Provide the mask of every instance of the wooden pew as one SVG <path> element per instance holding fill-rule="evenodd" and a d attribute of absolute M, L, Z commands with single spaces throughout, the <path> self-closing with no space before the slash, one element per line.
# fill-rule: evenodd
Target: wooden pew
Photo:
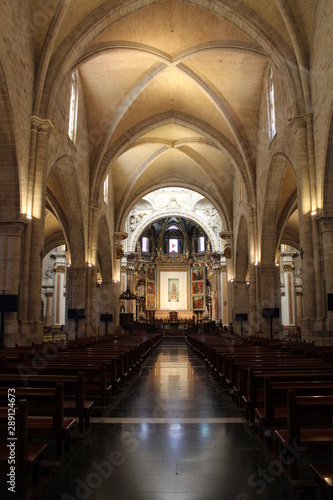
<path fill-rule="evenodd" d="M 307 380 L 301 381 L 297 380 L 277 381 L 273 382 L 269 376 L 264 379 L 264 406 L 255 409 L 255 413 L 259 423 L 259 434 L 262 439 L 266 440 L 268 445 L 273 429 L 287 426 L 287 400 L 288 390 L 295 390 L 297 396 L 306 395 L 324 395 L 333 396 L 333 381 L 325 380 L 320 381 L 316 380 Z"/>
<path fill-rule="evenodd" d="M 29 439 L 54 440 L 56 445 L 56 458 L 62 460 L 71 450 L 71 434 L 75 425 L 75 419 L 68 418 L 64 418 L 64 408 L 63 385 L 59 382 L 55 388 L 15 388 L 15 398 L 17 402 L 22 399 L 27 400 L 29 405 L 28 431 Z M 4 387 L 0 387 L 0 406 L 5 406 L 8 402 L 8 388 Z"/>
<path fill-rule="evenodd" d="M 77 376 L 80 372 L 84 372 L 85 376 L 85 389 L 86 397 L 94 401 L 94 409 L 102 411 L 108 406 L 110 396 L 112 389 L 112 367 L 104 361 L 96 361 L 92 363 L 91 360 L 85 359 L 83 355 L 80 360 L 74 360 L 70 361 L 69 355 L 64 362 L 58 357 L 50 361 L 40 370 L 40 374 L 61 376 L 65 375 L 73 376 Z M 28 365 L 6 365 L 1 373 L 14 374 L 21 374 L 22 377 L 32 374 L 38 373 Z"/>
<path fill-rule="evenodd" d="M 271 377 L 271 381 L 306 381 L 315 380 L 322 381 L 326 380 L 333 381 L 333 369 L 329 365 L 315 368 L 312 369 L 310 364 L 308 369 L 295 369 L 291 370 L 287 369 L 283 370 L 274 370 L 274 365 L 271 370 L 267 369 L 259 370 L 249 368 L 249 383 L 247 392 L 241 395 L 246 409 L 246 418 L 250 424 L 254 422 L 255 408 L 262 407 L 264 399 L 264 381 L 266 377 Z"/>
<path fill-rule="evenodd" d="M 0 374 L 0 387 L 10 387 L 17 388 L 22 387 L 43 388 L 56 387 L 56 383 L 62 383 L 64 392 L 64 415 L 70 417 L 74 417 L 78 419 L 79 427 L 79 433 L 83 436 L 90 432 L 90 414 L 92 410 L 94 402 L 86 399 L 85 386 L 85 376 L 83 372 L 79 372 L 78 375 L 46 375 L 48 374 L 32 375 L 27 374 L 23 377 L 16 374 Z"/>
<path fill-rule="evenodd" d="M 0 470 L 6 474 L 10 473 L 10 466 L 15 467 L 13 476 L 13 480 L 15 491 L 11 493 L 11 497 L 23 500 L 33 499 L 38 496 L 48 484 L 52 478 L 50 471 L 43 467 L 43 460 L 44 454 L 47 448 L 47 444 L 43 443 L 30 443 L 28 440 L 28 404 L 27 400 L 20 400 L 15 408 L 15 437 L 13 453 L 10 464 L 8 463 L 9 453 L 8 443 L 11 442 L 6 439 L 8 435 L 8 407 L 0 407 L 0 426 L 2 439 L 0 443 Z M 8 489 L 12 485 L 7 483 Z"/>
<path fill-rule="evenodd" d="M 287 465 L 288 471 L 291 477 L 297 475 L 297 454 L 293 453 L 293 459 L 287 460 L 287 454 L 291 459 L 292 452 L 289 450 L 296 450 L 296 447 L 304 447 L 297 453 L 306 453 L 309 451 L 332 447 L 332 425 L 333 403 L 333 396 L 297 396 L 294 390 L 288 390 L 287 423 L 287 428 L 274 430 L 274 445 L 280 456 L 283 453 L 285 460 L 281 460 L 282 465 Z"/>
<path fill-rule="evenodd" d="M 330 460 L 328 459 L 327 463 L 310 463 L 310 469 L 314 477 L 314 479 L 320 490 L 321 494 L 320 498 L 328 498 L 329 500 L 333 500 L 333 415 L 332 418 L 332 442 L 331 455 Z"/>

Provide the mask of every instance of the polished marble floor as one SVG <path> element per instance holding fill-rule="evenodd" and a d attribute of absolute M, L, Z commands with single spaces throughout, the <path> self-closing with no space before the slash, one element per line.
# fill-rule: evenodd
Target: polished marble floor
<path fill-rule="evenodd" d="M 184 339 L 165 338 L 143 365 L 139 375 L 105 417 L 93 419 L 91 439 L 81 445 L 68 462 L 65 468 L 57 473 L 55 479 L 40 499 L 45 500 L 215 500 L 270 500 L 274 499 L 293 500 L 297 498 L 274 462 L 270 461 L 248 431 L 239 415 L 216 385 L 212 382 L 202 361 L 187 346 Z"/>

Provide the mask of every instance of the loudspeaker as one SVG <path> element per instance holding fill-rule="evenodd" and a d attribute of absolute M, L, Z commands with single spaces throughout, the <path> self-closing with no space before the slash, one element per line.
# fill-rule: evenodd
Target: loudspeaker
<path fill-rule="evenodd" d="M 263 308 L 262 311 L 263 318 L 279 318 L 280 314 L 279 312 L 279 308 Z"/>
<path fill-rule="evenodd" d="M 76 319 L 74 320 L 80 319 L 84 319 L 85 317 L 85 309 L 68 309 L 68 319 Z"/>
<path fill-rule="evenodd" d="M 333 293 L 328 293 L 327 296 L 327 310 L 329 311 L 333 311 Z"/>
<path fill-rule="evenodd" d="M 108 322 L 113 320 L 113 315 L 108 313 L 104 313 L 106 314 L 101 314 L 100 316 L 100 320 L 104 322 Z"/>
<path fill-rule="evenodd" d="M 248 314 L 242 313 L 238 313 L 236 314 L 235 315 L 235 320 L 238 321 L 248 321 Z"/>
<path fill-rule="evenodd" d="M 18 296 L 16 295 L 11 295 L 1 294 L 0 297 L 0 312 L 16 312 L 18 309 Z"/>

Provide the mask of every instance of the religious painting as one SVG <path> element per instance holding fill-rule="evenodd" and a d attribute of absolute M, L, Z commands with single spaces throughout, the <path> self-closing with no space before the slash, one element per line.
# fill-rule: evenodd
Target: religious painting
<path fill-rule="evenodd" d="M 148 268 L 147 271 L 147 280 L 154 281 L 155 281 L 155 268 Z"/>
<path fill-rule="evenodd" d="M 179 279 L 168 279 L 168 302 L 179 302 Z"/>
<path fill-rule="evenodd" d="M 196 267 L 192 269 L 192 281 L 199 281 L 204 280 L 204 267 Z"/>
<path fill-rule="evenodd" d="M 193 310 L 203 310 L 204 308 L 204 295 L 199 295 L 197 296 L 193 296 L 192 300 L 193 300 L 192 306 L 193 304 Z"/>
<path fill-rule="evenodd" d="M 147 296 L 146 303 L 146 309 L 149 310 L 155 310 L 156 306 L 156 300 L 154 295 L 150 295 L 152 296 Z"/>
<path fill-rule="evenodd" d="M 147 294 L 150 295 L 155 295 L 156 292 L 154 291 L 156 290 L 155 286 L 155 282 L 147 281 Z"/>
<path fill-rule="evenodd" d="M 192 295 L 203 294 L 204 292 L 204 285 L 203 281 L 193 281 L 192 284 Z"/>
<path fill-rule="evenodd" d="M 192 278 L 191 288 L 192 294 L 192 309 L 195 311 L 204 310 L 205 306 L 205 266 L 199 267 L 194 267 L 191 274 Z"/>
<path fill-rule="evenodd" d="M 156 272 L 155 268 L 148 268 L 146 272 L 146 310 L 156 310 Z"/>

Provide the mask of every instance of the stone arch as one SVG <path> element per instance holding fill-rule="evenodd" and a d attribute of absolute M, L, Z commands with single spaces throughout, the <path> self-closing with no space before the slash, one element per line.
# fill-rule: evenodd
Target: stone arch
<path fill-rule="evenodd" d="M 86 240 L 87 242 L 86 229 L 84 223 L 83 209 L 81 201 L 82 197 L 79 185 L 73 162 L 69 157 L 64 156 L 57 159 L 52 169 L 48 178 L 49 185 L 52 186 L 52 191 L 48 188 L 48 199 L 57 200 L 57 205 L 53 204 L 53 208 L 59 220 L 64 231 L 64 237 L 68 246 L 69 258 L 71 263 L 79 267 L 84 267 L 87 261 L 86 254 Z"/>
<path fill-rule="evenodd" d="M 209 200 L 216 209 L 222 221 L 222 225 L 227 231 L 232 226 L 231 219 L 224 209 L 224 208 L 217 204 L 216 199 L 207 192 L 207 190 L 200 186 L 187 182 L 180 176 L 171 182 L 164 178 L 155 178 L 154 183 L 145 187 L 140 193 L 136 193 L 129 201 L 120 218 L 116 225 L 119 231 L 123 230 L 127 218 L 133 207 L 139 199 L 155 190 L 166 187 L 182 187 L 190 189 L 200 194 Z"/>
<path fill-rule="evenodd" d="M 237 237 L 235 256 L 235 281 L 246 281 L 247 277 L 248 269 L 248 261 L 249 263 L 248 254 L 248 233 L 247 222 L 245 217 L 243 214 L 239 222 Z"/>
<path fill-rule="evenodd" d="M 135 253 L 135 243 L 138 239 L 141 233 L 157 220 L 166 217 L 172 217 L 172 216 L 185 218 L 202 227 L 202 228 L 206 233 L 210 240 L 212 244 L 212 251 L 217 251 L 218 237 L 214 233 L 211 228 L 207 225 L 203 219 L 196 214 L 194 215 L 186 211 L 177 209 L 178 210 L 173 209 L 171 210 L 162 210 L 154 212 L 151 216 L 144 219 L 143 223 L 136 228 L 133 234 L 132 239 L 132 248 L 128 250 Z"/>
<path fill-rule="evenodd" d="M 261 251 L 260 262 L 267 265 L 274 264 L 276 257 L 278 238 L 279 212 L 282 208 L 281 205 L 281 196 L 285 180 L 288 167 L 290 167 L 289 171 L 291 171 L 292 166 L 287 157 L 281 154 L 278 154 L 273 157 L 267 179 L 265 199 L 262 215 Z"/>

